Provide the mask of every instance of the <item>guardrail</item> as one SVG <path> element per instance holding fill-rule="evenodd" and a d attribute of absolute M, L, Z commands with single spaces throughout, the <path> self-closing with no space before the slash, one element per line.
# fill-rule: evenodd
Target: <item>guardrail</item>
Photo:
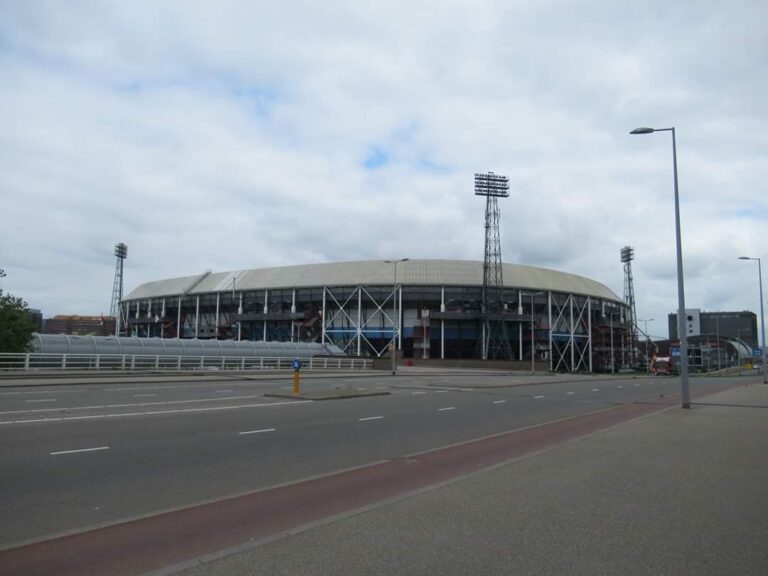
<path fill-rule="evenodd" d="M 167 371 L 211 370 L 292 370 L 292 358 L 280 357 L 193 356 L 107 354 L 0 353 L 0 371 L 65 370 L 125 371 L 138 370 Z M 373 368 L 373 360 L 365 358 L 335 357 L 301 358 L 303 370 L 365 370 Z"/>

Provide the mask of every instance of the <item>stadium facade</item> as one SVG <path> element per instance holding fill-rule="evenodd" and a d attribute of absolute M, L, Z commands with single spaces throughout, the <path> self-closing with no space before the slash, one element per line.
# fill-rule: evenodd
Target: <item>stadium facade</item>
<path fill-rule="evenodd" d="M 213 273 L 148 282 L 137 287 L 120 302 L 119 334 L 147 337 L 316 342 L 338 345 L 347 355 L 378 357 L 388 355 L 392 340 L 405 358 L 474 358 L 483 325 L 481 310 L 483 263 L 476 261 L 434 260 L 409 260 L 401 262 L 367 261 L 314 264 Z M 530 266 L 503 264 L 503 305 L 500 319 L 506 322 L 515 360 L 549 361 L 551 371 L 590 372 L 622 367 L 630 346 L 626 303 L 600 282 L 572 274 Z"/>

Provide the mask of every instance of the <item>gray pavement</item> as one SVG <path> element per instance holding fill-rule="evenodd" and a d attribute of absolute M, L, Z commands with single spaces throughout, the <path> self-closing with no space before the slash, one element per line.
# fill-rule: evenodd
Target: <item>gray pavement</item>
<path fill-rule="evenodd" d="M 263 397 L 266 392 L 292 388 L 291 377 L 257 379 L 169 380 L 4 389 L 0 393 L 0 520 L 0 547 L 215 499 L 408 454 L 624 403 L 646 401 L 678 390 L 675 378 L 615 380 L 588 377 L 556 382 L 550 377 L 451 375 L 441 373 L 427 376 L 377 374 L 338 380 L 331 378 L 305 379 L 301 388 L 311 391 L 336 386 L 392 391 L 390 396 L 302 404 Z M 723 379 L 692 379 L 693 390 L 721 383 Z M 483 388 L 486 382 L 510 384 L 501 388 Z"/>
<path fill-rule="evenodd" d="M 765 575 L 768 568 L 768 386 L 758 384 L 715 394 L 697 401 L 690 410 L 669 409 L 443 485 L 258 546 L 181 572 L 184 576 L 237 575 L 398 574 L 421 575 L 507 574 L 640 575 Z"/>

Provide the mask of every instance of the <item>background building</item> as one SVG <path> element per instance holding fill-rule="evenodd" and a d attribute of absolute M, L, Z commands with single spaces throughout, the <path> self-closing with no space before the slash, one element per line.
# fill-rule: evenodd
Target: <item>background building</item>
<path fill-rule="evenodd" d="M 395 282 L 395 264 L 378 261 L 366 261 L 316 264 L 204 274 L 142 283 L 120 302 L 120 333 L 147 337 L 233 339 L 334 343 L 348 355 L 379 357 L 387 354 L 398 325 L 397 348 L 407 358 L 474 358 L 482 328 L 481 304 L 484 263 L 473 261 L 435 260 L 408 260 L 397 265 Z M 504 264 L 503 318 L 516 360 L 535 358 L 547 362 L 555 371 L 588 371 L 605 369 L 622 366 L 628 353 L 621 348 L 628 327 L 625 303 L 605 285 L 581 276 L 529 266 Z"/>
<path fill-rule="evenodd" d="M 758 347 L 757 317 L 752 311 L 730 312 L 702 312 L 698 309 L 686 309 L 686 328 L 688 336 L 706 336 L 734 338 L 742 340 L 754 348 Z M 671 313 L 668 317 L 670 339 L 678 339 L 677 320 L 677 313 Z"/>
<path fill-rule="evenodd" d="M 106 316 L 59 315 L 44 321 L 43 333 L 48 334 L 85 335 L 105 336 L 114 335 L 116 328 L 116 319 Z"/>

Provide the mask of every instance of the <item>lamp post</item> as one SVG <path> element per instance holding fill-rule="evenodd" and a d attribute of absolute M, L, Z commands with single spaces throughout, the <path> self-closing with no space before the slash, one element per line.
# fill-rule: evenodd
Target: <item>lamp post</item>
<path fill-rule="evenodd" d="M 761 352 L 761 358 L 763 377 L 763 382 L 768 384 L 768 375 L 766 372 L 765 350 L 766 346 L 765 333 L 765 322 L 764 315 L 763 294 L 762 285 L 761 262 L 760 258 L 742 256 L 738 258 L 741 260 L 755 260 L 758 262 L 759 284 L 760 303 L 761 323 L 761 337 L 762 341 Z"/>
<path fill-rule="evenodd" d="M 524 296 L 530 296 L 531 300 L 531 372 L 535 375 L 535 341 L 534 318 L 534 297 L 538 295 L 543 294 L 540 290 L 539 292 L 527 294 L 525 293 L 521 294 Z"/>
<path fill-rule="evenodd" d="M 674 127 L 659 129 L 641 127 L 633 130 L 629 134 L 647 134 L 664 131 L 670 131 L 672 135 L 673 159 L 674 191 L 674 199 L 676 234 L 677 273 L 678 291 L 678 330 L 680 342 L 680 368 L 682 407 L 686 409 L 690 408 L 690 399 L 688 375 L 688 359 L 687 354 L 688 350 L 685 316 L 684 282 L 681 237 L 678 177 L 676 150 L 676 135 Z"/>
<path fill-rule="evenodd" d="M 654 319 L 648 319 L 646 320 L 640 319 L 637 320 L 644 322 L 645 328 L 644 332 L 646 339 L 646 349 L 645 351 L 647 371 L 650 372 L 650 363 L 649 365 L 650 359 L 649 352 L 650 338 L 648 332 L 648 323 L 654 321 Z"/>
<path fill-rule="evenodd" d="M 393 291 L 392 295 L 393 299 L 393 328 L 392 349 L 391 353 L 392 361 L 392 376 L 396 375 L 396 361 L 397 339 L 400 329 L 399 322 L 399 316 L 397 310 L 397 264 L 408 261 L 410 258 L 403 258 L 398 260 L 385 260 L 384 263 L 390 263 L 394 265 L 394 276 Z"/>

